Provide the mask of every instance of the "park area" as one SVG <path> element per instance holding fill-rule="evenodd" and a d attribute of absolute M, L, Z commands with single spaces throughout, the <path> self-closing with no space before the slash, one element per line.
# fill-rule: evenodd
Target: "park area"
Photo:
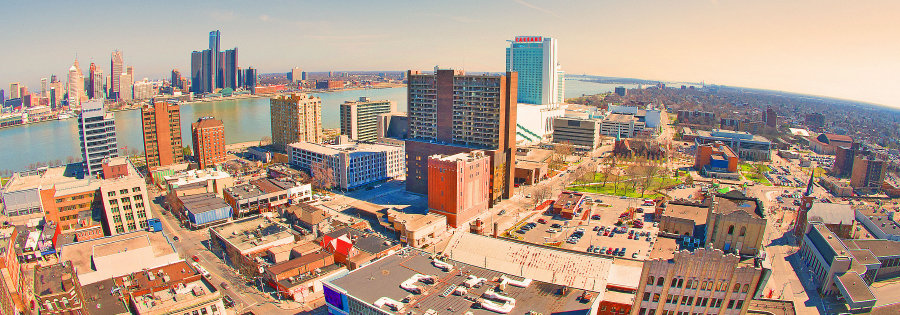
<path fill-rule="evenodd" d="M 770 181 L 765 177 L 764 173 L 771 171 L 768 165 L 761 164 L 740 164 L 740 171 L 744 178 L 755 182 L 761 184 L 768 186 L 772 185 Z"/>
<path fill-rule="evenodd" d="M 600 166 L 599 171 L 574 174 L 575 182 L 568 189 L 576 191 L 609 195 L 639 198 L 655 198 L 663 195 L 659 192 L 686 182 L 686 177 L 674 177 L 672 173 L 658 163 L 651 161 L 633 161 L 616 166 L 608 164 Z"/>

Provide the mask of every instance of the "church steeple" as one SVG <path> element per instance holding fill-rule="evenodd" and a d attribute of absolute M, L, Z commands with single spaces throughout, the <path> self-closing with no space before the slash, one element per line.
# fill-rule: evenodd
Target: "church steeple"
<path fill-rule="evenodd" d="M 810 170 L 810 177 L 807 184 L 807 188 L 804 194 L 804 196 L 808 197 L 812 195 L 813 191 L 813 187 L 815 168 L 811 167 Z"/>

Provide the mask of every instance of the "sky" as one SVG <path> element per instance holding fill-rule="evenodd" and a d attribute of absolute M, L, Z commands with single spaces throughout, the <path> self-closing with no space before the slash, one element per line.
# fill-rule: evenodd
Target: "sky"
<path fill-rule="evenodd" d="M 238 46 L 240 67 L 254 66 L 261 73 L 286 72 L 294 66 L 310 71 L 433 69 L 435 65 L 473 71 L 504 71 L 504 49 L 516 35 L 550 36 L 558 39 L 560 64 L 567 73 L 672 81 L 701 82 L 804 93 L 871 102 L 900 108 L 900 1 L 890 0 L 753 0 L 635 0 L 541 1 L 537 0 L 425 1 L 164 1 L 19 1 L 4 3 L 0 26 L 0 88 L 8 89 L 8 82 L 22 82 L 34 90 L 39 89 L 39 79 L 56 73 L 62 81 L 76 54 L 84 70 L 93 60 L 108 76 L 110 52 L 115 49 L 123 50 L 126 64 L 135 67 L 136 78 L 165 79 L 172 68 L 190 72 L 190 51 L 206 49 L 209 30 L 222 30 L 222 49 Z"/>

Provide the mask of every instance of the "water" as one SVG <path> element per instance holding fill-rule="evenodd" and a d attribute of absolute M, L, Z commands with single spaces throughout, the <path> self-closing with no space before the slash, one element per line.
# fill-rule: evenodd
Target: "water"
<path fill-rule="evenodd" d="M 62 121 L 53 121 L 0 129 L 0 175 L 6 176 L 5 171 L 18 171 L 26 169 L 35 162 L 55 162 L 64 163 L 81 160 L 79 144 L 76 135 L 77 131 L 76 118 Z M 226 140 L 227 144 L 259 140 L 271 134 L 270 129 L 269 102 L 268 98 L 254 98 L 189 104 L 181 106 L 183 145 L 190 145 L 190 124 L 200 117 L 213 116 L 223 121 L 225 128 Z M 322 118 L 323 128 L 339 128 L 339 105 L 345 101 L 358 99 L 364 96 L 374 100 L 388 99 L 396 102 L 398 111 L 406 111 L 406 88 L 391 88 L 387 89 L 357 90 L 314 94 L 322 99 Z M 136 110 L 116 112 L 116 127 L 119 147 L 127 152 L 143 152 L 143 147 L 140 112 Z M 566 80 L 566 97 L 577 97 L 583 94 L 593 94 L 612 91 L 618 84 L 605 84 L 573 80 Z M 630 88 L 637 86 L 625 85 Z"/>

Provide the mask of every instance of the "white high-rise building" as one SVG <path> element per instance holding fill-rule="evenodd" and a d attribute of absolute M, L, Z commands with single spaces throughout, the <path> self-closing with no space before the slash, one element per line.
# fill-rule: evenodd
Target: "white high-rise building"
<path fill-rule="evenodd" d="M 102 163 L 104 159 L 118 156 L 114 114 L 106 112 L 103 99 L 94 99 L 84 103 L 78 118 L 78 136 L 81 147 L 81 151 L 84 162 L 86 176 L 95 176 L 103 174 Z"/>
<path fill-rule="evenodd" d="M 518 72 L 517 138 L 517 142 L 535 143 L 546 139 L 552 132 L 552 119 L 565 115 L 563 73 L 557 61 L 557 42 L 554 38 L 539 36 L 517 36 L 506 50 L 506 70 Z"/>
<path fill-rule="evenodd" d="M 79 65 L 77 58 L 72 67 L 69 68 L 67 79 L 67 93 L 68 107 L 73 108 L 79 106 L 81 101 L 81 95 L 84 95 L 84 78 Z"/>

